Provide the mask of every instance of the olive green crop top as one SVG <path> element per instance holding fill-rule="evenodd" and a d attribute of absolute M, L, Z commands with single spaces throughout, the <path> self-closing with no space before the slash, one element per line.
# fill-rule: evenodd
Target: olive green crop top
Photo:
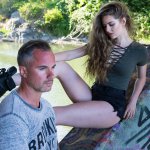
<path fill-rule="evenodd" d="M 110 86 L 114 88 L 125 90 L 127 89 L 129 82 L 133 72 L 134 72 L 137 66 L 142 66 L 146 64 L 148 59 L 147 49 L 141 44 L 137 42 L 132 42 L 127 48 L 122 56 L 113 66 L 108 72 L 107 77 L 107 81 L 106 79 L 105 85 Z"/>

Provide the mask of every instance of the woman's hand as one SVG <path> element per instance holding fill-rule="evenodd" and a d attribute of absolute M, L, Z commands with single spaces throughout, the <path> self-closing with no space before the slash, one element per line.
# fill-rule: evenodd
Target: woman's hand
<path fill-rule="evenodd" d="M 127 106 L 124 116 L 125 119 L 130 119 L 134 117 L 136 109 L 136 101 L 130 100 L 129 104 Z"/>
<path fill-rule="evenodd" d="M 137 101 L 142 90 L 144 86 L 146 79 L 146 74 L 147 64 L 143 65 L 145 66 L 140 66 L 136 67 L 138 68 L 138 74 L 137 79 L 135 83 L 133 92 L 128 105 L 127 106 L 124 116 L 125 119 L 129 119 L 133 118 L 135 114 Z"/>

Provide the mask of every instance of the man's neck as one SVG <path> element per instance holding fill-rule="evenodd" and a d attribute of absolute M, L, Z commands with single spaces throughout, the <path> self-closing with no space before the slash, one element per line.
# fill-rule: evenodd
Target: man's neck
<path fill-rule="evenodd" d="M 22 85 L 18 88 L 18 92 L 21 98 L 25 101 L 30 105 L 33 107 L 34 107 L 38 108 L 40 105 L 40 103 L 41 93 L 39 93 L 28 87 L 22 86 Z"/>

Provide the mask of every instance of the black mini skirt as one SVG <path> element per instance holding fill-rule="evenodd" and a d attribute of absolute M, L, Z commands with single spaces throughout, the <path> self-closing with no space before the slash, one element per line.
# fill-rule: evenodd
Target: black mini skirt
<path fill-rule="evenodd" d="M 109 103 L 113 106 L 115 112 L 116 110 L 117 112 L 117 116 L 122 120 L 126 109 L 127 103 L 127 101 L 125 97 L 126 92 L 127 91 L 118 89 L 108 86 L 101 85 L 97 83 L 94 83 L 94 84 L 91 89 L 92 91 L 92 100 L 99 101 L 105 101 Z"/>

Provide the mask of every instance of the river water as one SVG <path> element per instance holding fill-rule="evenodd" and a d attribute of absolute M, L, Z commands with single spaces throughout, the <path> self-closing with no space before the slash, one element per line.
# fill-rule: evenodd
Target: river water
<path fill-rule="evenodd" d="M 21 45 L 21 44 L 10 42 L 0 42 L 0 68 L 5 67 L 3 68 L 8 68 L 13 65 L 17 67 L 17 63 L 16 59 L 18 50 Z M 43 93 L 42 97 L 46 99 L 50 102 L 52 106 L 60 106 L 70 104 L 72 103 L 66 94 L 62 87 L 60 83 L 56 78 L 54 81 L 54 83 L 51 91 L 46 93 Z M 79 74 L 80 76 L 86 80 L 84 73 L 85 73 L 85 67 L 84 63 L 85 61 L 85 57 L 81 58 L 79 58 L 68 62 Z M 80 46 L 78 45 L 57 45 L 52 44 L 51 47 L 54 53 L 55 52 L 66 50 L 69 50 Z M 63 126 L 57 126 L 58 136 L 58 141 L 60 141 L 71 129 L 71 127 Z M 10 92 L 7 92 L 4 96 L 8 94 Z M 2 96 L 1 100 L 3 98 Z"/>

